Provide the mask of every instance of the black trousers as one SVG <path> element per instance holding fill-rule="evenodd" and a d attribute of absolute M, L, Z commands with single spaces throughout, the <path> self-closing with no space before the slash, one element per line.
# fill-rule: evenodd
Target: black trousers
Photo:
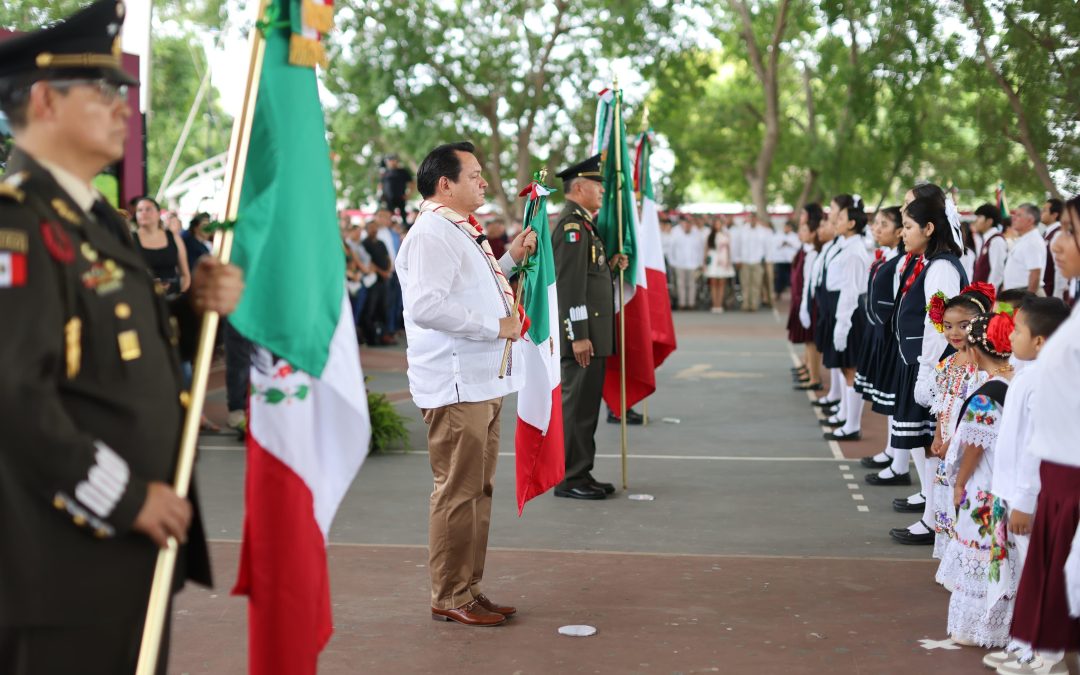
<path fill-rule="evenodd" d="M 369 288 L 362 313 L 361 323 L 365 341 L 370 345 L 375 345 L 379 343 L 385 329 L 385 321 L 387 314 L 387 282 L 381 278 Z"/>
<path fill-rule="evenodd" d="M 241 335 L 232 325 L 229 321 L 225 320 L 223 326 L 226 367 L 226 384 L 227 404 L 229 412 L 246 410 L 247 397 L 249 386 L 251 355 L 253 348 L 252 343 Z"/>
<path fill-rule="evenodd" d="M 606 357 L 593 357 L 588 367 L 583 368 L 572 358 L 561 359 L 562 375 L 562 395 L 565 459 L 566 470 L 564 479 L 559 488 L 566 489 L 585 486 L 591 482 L 596 450 L 595 437 L 601 406 L 606 361 Z"/>
<path fill-rule="evenodd" d="M 17 627 L 0 626 L 0 673 L 7 675 L 130 675 L 135 673 L 141 642 L 143 623 L 141 616 L 131 624 L 102 624 L 86 626 L 43 626 Z M 166 675 L 167 671 L 171 622 L 171 607 L 165 625 L 156 671 L 157 675 Z"/>

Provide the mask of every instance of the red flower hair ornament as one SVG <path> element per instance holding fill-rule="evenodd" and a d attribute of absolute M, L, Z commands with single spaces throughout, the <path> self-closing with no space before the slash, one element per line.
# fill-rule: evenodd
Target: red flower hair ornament
<path fill-rule="evenodd" d="M 1011 354 L 1012 348 L 1010 336 L 1014 328 L 1014 319 L 1010 314 L 1002 312 L 994 315 L 990 320 L 987 329 L 987 340 L 994 350 L 1001 354 Z"/>
<path fill-rule="evenodd" d="M 944 329 L 943 322 L 946 304 L 948 299 L 942 291 L 937 291 L 931 298 L 930 302 L 927 304 L 926 309 L 928 316 L 938 333 L 943 333 Z"/>
<path fill-rule="evenodd" d="M 986 297 L 989 301 L 989 305 L 983 309 L 988 312 L 993 307 L 996 300 L 996 290 L 994 286 L 985 282 L 976 282 L 967 286 L 961 291 L 961 295 L 972 293 L 977 293 Z"/>

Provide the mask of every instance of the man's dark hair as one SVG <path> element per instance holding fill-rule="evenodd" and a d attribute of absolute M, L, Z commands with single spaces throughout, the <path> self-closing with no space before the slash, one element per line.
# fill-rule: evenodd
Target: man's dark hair
<path fill-rule="evenodd" d="M 0 84 L 0 110 L 5 116 L 12 131 L 17 131 L 25 128 L 28 123 L 28 113 L 30 97 L 30 89 L 33 83 L 21 77 L 14 76 L 4 79 Z"/>
<path fill-rule="evenodd" d="M 441 145 L 432 150 L 421 163 L 417 172 L 417 189 L 422 197 L 429 198 L 435 195 L 438 182 L 443 176 L 456 183 L 460 175 L 462 166 L 458 152 L 475 153 L 475 147 L 472 143 L 465 141 Z"/>
<path fill-rule="evenodd" d="M 1015 289 L 1006 289 L 997 294 L 996 300 L 996 304 L 1005 304 L 1010 306 L 1015 310 L 1021 309 L 1025 305 L 1031 300 L 1037 297 L 1034 293 L 1032 293 L 1025 288 L 1017 288 Z"/>
<path fill-rule="evenodd" d="M 1056 216 L 1059 221 L 1063 212 L 1063 200 L 1056 198 L 1051 198 L 1046 200 L 1046 203 L 1049 207 L 1049 211 Z"/>
<path fill-rule="evenodd" d="M 984 203 L 974 211 L 974 216 L 981 216 L 990 220 L 996 225 L 1000 225 L 1001 216 L 1000 212 L 995 205 L 988 203 Z"/>
<path fill-rule="evenodd" d="M 944 200 L 939 200 L 936 195 L 918 197 L 906 207 L 905 214 L 925 229 L 927 225 L 931 223 L 935 226 L 926 247 L 925 257 L 930 258 L 941 253 L 949 252 L 958 257 L 963 254 L 958 245 L 953 241 L 951 227 L 944 206 Z"/>
<path fill-rule="evenodd" d="M 1055 297 L 1033 297 L 1024 301 L 1020 308 L 1024 315 L 1025 320 L 1033 337 L 1041 337 L 1048 338 L 1070 317 L 1070 310 L 1063 300 Z"/>

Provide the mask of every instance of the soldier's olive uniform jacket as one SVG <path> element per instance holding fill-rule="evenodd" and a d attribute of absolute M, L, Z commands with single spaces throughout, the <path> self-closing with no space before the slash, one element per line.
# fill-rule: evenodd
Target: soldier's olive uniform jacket
<path fill-rule="evenodd" d="M 595 357 L 611 356 L 615 350 L 614 297 L 613 279 L 604 245 L 589 213 L 583 207 L 568 199 L 552 232 L 553 253 L 555 264 L 563 358 L 574 358 L 571 344 L 574 340 L 589 339 L 592 343 Z"/>
<path fill-rule="evenodd" d="M 15 149 L 0 187 L 0 566 L 0 625 L 71 625 L 138 620 L 145 610 L 157 549 L 149 538 L 130 529 L 145 499 L 149 480 L 172 482 L 184 409 L 174 326 L 120 214 L 114 211 L 88 216 L 39 164 Z M 182 550 L 176 583 L 187 577 L 209 583 L 209 563 L 197 508 L 185 554 Z"/>

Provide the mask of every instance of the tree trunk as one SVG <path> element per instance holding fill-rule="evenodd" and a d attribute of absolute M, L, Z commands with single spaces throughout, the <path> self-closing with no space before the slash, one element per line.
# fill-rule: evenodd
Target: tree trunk
<path fill-rule="evenodd" d="M 1005 75 L 1003 71 L 996 66 L 986 44 L 987 35 L 979 15 L 975 10 L 971 0 L 964 0 L 963 6 L 974 27 L 979 38 L 979 51 L 985 66 L 990 74 L 994 77 L 1005 94 L 1016 117 L 1021 145 L 1023 146 L 1036 174 L 1049 194 L 1059 199 L 1063 197 L 1052 179 L 1045 157 L 1036 148 L 1030 122 L 1015 88 Z"/>
<path fill-rule="evenodd" d="M 771 41 L 768 46 L 768 61 L 766 62 L 755 38 L 752 17 L 744 0 L 728 0 L 731 6 L 741 19 L 743 36 L 746 43 L 751 64 L 761 84 L 765 102 L 764 120 L 765 132 L 760 150 L 753 168 L 745 173 L 758 217 L 768 221 L 768 197 L 767 190 L 768 180 L 780 135 L 778 89 L 778 66 L 780 55 L 780 43 L 785 31 L 790 0 L 780 0 Z"/>

